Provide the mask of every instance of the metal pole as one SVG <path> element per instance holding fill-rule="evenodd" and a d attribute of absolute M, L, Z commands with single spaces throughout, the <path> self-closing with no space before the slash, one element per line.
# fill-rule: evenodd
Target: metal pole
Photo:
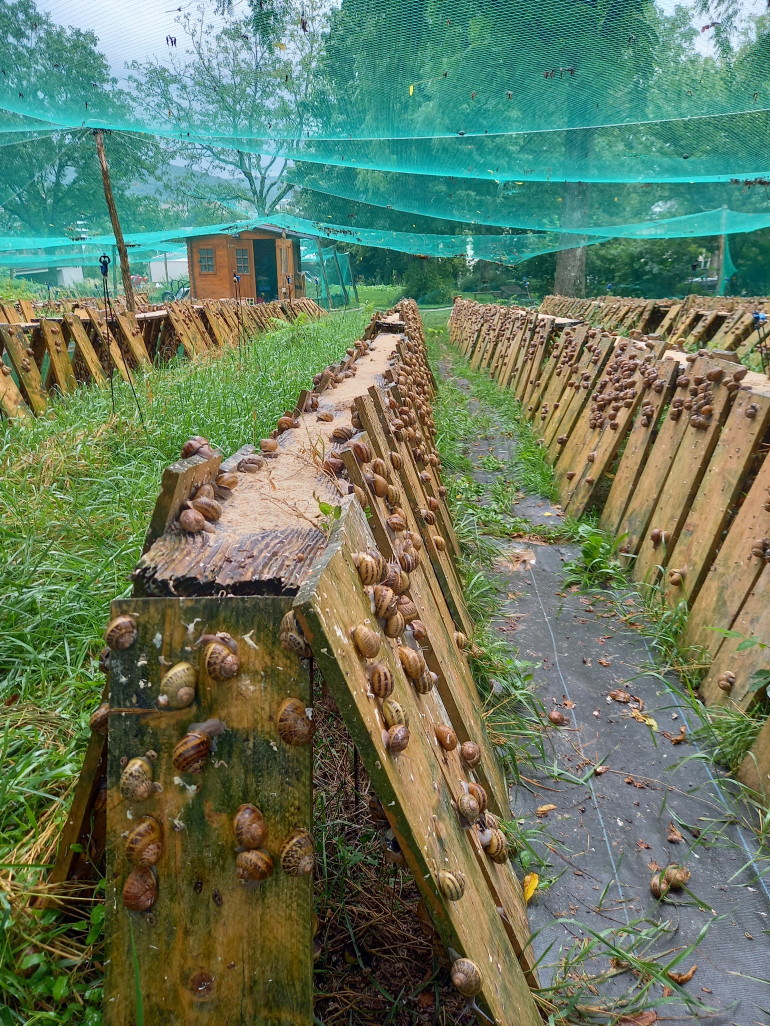
<path fill-rule="evenodd" d="M 328 310 L 332 310 L 332 304 L 331 295 L 325 270 L 323 254 L 320 239 L 316 239 L 316 242 L 319 258 L 321 274 L 326 290 Z"/>
<path fill-rule="evenodd" d="M 349 296 L 345 285 L 341 266 L 336 248 L 334 246 L 334 251 L 335 261 L 337 266 L 340 279 L 341 288 L 342 288 L 345 306 L 349 306 Z"/>

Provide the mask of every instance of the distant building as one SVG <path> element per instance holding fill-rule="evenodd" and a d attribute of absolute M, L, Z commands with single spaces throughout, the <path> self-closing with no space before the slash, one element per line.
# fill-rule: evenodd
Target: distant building
<path fill-rule="evenodd" d="M 259 303 L 285 298 L 299 298 L 305 295 L 304 276 L 301 270 L 300 237 L 269 225 L 261 225 L 256 229 L 230 234 L 218 234 L 188 238 L 187 243 L 191 295 L 194 300 L 234 298 L 235 294 L 234 274 L 240 275 L 240 295 L 244 299 Z"/>

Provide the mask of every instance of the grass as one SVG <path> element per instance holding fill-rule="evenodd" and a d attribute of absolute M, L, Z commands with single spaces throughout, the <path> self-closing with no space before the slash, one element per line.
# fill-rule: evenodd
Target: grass
<path fill-rule="evenodd" d="M 215 360 L 192 363 L 181 359 L 137 378 L 136 389 L 145 425 L 140 422 L 130 390 L 116 382 L 114 412 L 110 391 L 88 388 L 54 399 L 47 415 L 26 426 L 0 421 L 0 733 L 4 770 L 0 787 L 0 910 L 3 929 L 0 938 L 0 1024 L 99 1022 L 101 995 L 97 969 L 86 969 L 86 958 L 100 936 L 100 914 L 86 907 L 81 922 L 63 924 L 55 912 L 32 913 L 25 909 L 27 895 L 51 861 L 88 737 L 88 718 L 104 686 L 96 663 L 111 599 L 130 592 L 129 575 L 137 562 L 164 467 L 175 460 L 188 437 L 201 433 L 228 454 L 266 434 L 308 381 L 363 333 L 367 314 L 340 313 L 317 322 L 298 323 L 259 337 Z"/>

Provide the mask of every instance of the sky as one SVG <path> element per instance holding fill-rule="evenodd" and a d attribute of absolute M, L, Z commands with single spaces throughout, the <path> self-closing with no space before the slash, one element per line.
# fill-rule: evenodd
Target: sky
<path fill-rule="evenodd" d="M 124 64 L 134 59 L 144 59 L 154 56 L 162 59 L 167 52 L 166 35 L 177 36 L 181 44 L 181 32 L 175 20 L 183 12 L 194 12 L 198 6 L 197 0 L 85 0 L 36 0 L 38 8 L 48 12 L 57 23 L 95 31 L 100 40 L 102 50 L 109 60 L 116 77 L 121 78 L 125 75 Z M 747 15 L 756 15 L 767 11 L 767 0 L 744 0 L 742 5 Z M 249 9 L 247 0 L 233 0 L 233 14 L 246 14 Z M 664 12 L 671 13 L 677 5 L 677 0 L 658 0 Z M 699 37 L 699 50 L 708 51 L 710 47 L 710 32 Z M 692 19 L 698 30 L 705 23 L 703 15 Z M 214 0 L 206 0 L 209 13 L 215 6 Z M 223 21 L 210 13 L 209 21 Z"/>

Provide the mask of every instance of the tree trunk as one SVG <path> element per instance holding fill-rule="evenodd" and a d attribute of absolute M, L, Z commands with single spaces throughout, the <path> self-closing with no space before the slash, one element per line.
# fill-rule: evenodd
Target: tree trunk
<path fill-rule="evenodd" d="M 556 294 L 573 297 L 585 297 L 586 257 L 585 243 L 588 236 L 570 234 L 560 236 L 561 244 L 573 247 L 558 251 L 554 289 Z M 563 195 L 564 202 L 562 224 L 564 228 L 578 227 L 589 223 L 591 183 L 574 181 L 565 183 Z M 591 154 L 593 142 L 593 129 L 570 131 L 566 132 L 565 151 L 566 165 L 584 166 Z"/>
<path fill-rule="evenodd" d="M 120 259 L 121 272 L 127 307 L 130 312 L 135 312 L 135 301 L 127 251 L 112 191 L 109 169 L 105 152 L 102 130 L 98 129 L 93 131 L 100 165 L 105 197 Z"/>

